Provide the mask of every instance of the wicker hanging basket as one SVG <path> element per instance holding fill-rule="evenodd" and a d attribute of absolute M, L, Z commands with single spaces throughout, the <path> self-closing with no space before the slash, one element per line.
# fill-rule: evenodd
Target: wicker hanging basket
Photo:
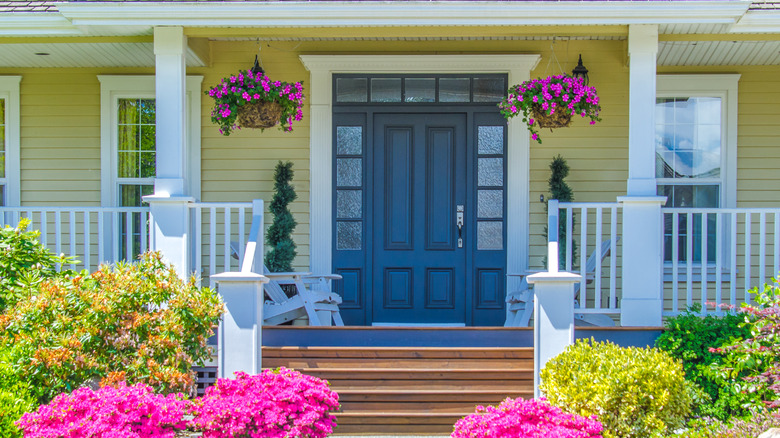
<path fill-rule="evenodd" d="M 556 110 L 551 116 L 548 111 L 543 110 L 540 105 L 536 105 L 532 106 L 533 114 L 535 120 L 541 128 L 551 128 L 549 129 L 567 127 L 571 124 L 571 113 L 566 111 Z"/>
<path fill-rule="evenodd" d="M 280 121 L 282 111 L 282 107 L 279 103 L 271 101 L 259 101 L 246 104 L 238 108 L 238 124 L 243 128 L 249 128 L 260 129 L 269 128 L 277 125 Z"/>

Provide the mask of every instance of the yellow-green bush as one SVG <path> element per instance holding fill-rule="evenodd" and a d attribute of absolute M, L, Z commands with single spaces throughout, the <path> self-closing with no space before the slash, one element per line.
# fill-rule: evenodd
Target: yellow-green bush
<path fill-rule="evenodd" d="M 691 388 L 685 380 L 681 363 L 662 351 L 655 349 L 623 348 L 611 343 L 590 342 L 582 340 L 568 347 L 565 351 L 548 362 L 541 372 L 541 390 L 551 403 L 571 413 L 586 416 L 596 415 L 605 428 L 604 436 L 608 438 L 646 438 L 664 435 L 683 425 L 686 417 L 691 412 Z"/>

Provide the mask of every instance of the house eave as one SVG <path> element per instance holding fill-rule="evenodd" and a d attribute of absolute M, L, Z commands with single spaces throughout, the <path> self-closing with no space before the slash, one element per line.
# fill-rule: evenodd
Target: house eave
<path fill-rule="evenodd" d="M 745 33 L 775 33 L 780 32 L 780 11 L 768 10 L 762 10 L 760 11 L 748 11 L 732 28 L 732 32 Z"/>
<path fill-rule="evenodd" d="M 10 13 L 0 14 L 0 36 L 52 36 L 75 35 L 83 35 L 82 31 L 71 23 L 67 18 L 56 12 L 51 13 L 32 12 L 28 13 Z"/>
<path fill-rule="evenodd" d="M 77 26 L 147 25 L 151 26 L 166 25 L 201 27 L 247 26 L 256 27 L 373 26 L 542 25 L 580 25 L 702 23 L 734 24 L 747 12 L 750 1 L 725 1 L 676 2 L 660 1 L 626 2 L 602 1 L 574 2 L 552 2 L 542 1 L 524 2 L 484 1 L 474 2 L 456 1 L 362 2 L 242 2 L 72 2 L 59 5 L 60 13 Z"/>

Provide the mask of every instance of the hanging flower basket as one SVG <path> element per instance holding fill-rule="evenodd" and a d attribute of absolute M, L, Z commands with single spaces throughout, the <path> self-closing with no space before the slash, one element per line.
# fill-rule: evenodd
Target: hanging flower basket
<path fill-rule="evenodd" d="M 551 128 L 549 129 L 567 127 L 571 124 L 572 113 L 559 109 L 550 114 L 549 112 L 542 109 L 541 105 L 532 105 L 532 112 L 533 116 L 540 128 Z"/>
<path fill-rule="evenodd" d="M 260 101 L 241 105 L 238 109 L 238 125 L 244 128 L 262 129 L 274 127 L 279 124 L 283 109 L 279 103 L 271 101 Z"/>
<path fill-rule="evenodd" d="M 236 129 L 242 128 L 263 129 L 273 127 L 278 125 L 280 130 L 291 133 L 293 122 L 302 120 L 304 99 L 302 82 L 290 83 L 270 80 L 263 72 L 239 71 L 239 73 L 225 78 L 217 85 L 207 91 L 206 94 L 214 99 L 214 106 L 211 113 L 211 121 L 220 126 L 219 132 L 226 136 Z"/>
<path fill-rule="evenodd" d="M 529 80 L 513 86 L 508 90 L 507 95 L 498 105 L 502 115 L 507 119 L 521 115 L 533 139 L 541 143 L 538 128 L 560 128 L 569 126 L 573 115 L 590 118 L 590 125 L 600 121 L 599 113 L 601 109 L 595 87 L 590 87 L 584 84 L 582 78 L 576 78 L 566 75 L 558 75 L 540 79 Z"/>

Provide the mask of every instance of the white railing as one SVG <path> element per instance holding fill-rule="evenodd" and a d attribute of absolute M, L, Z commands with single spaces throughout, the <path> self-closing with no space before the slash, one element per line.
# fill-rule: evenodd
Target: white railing
<path fill-rule="evenodd" d="M 0 226 L 16 226 L 23 217 L 30 220 L 29 230 L 39 230 L 41 242 L 55 253 L 73 257 L 76 261 L 65 266 L 71 269 L 81 269 L 94 270 L 102 263 L 124 260 L 133 260 L 139 254 L 152 247 L 152 219 L 148 207 L 0 207 Z"/>
<path fill-rule="evenodd" d="M 672 304 L 665 309 L 664 315 L 675 315 L 694 304 L 701 304 L 702 313 L 724 311 L 707 303 L 736 306 L 743 302 L 751 303 L 749 290 L 769 282 L 780 270 L 780 209 L 738 208 L 663 208 L 664 228 L 664 270 L 665 290 Z"/>
<path fill-rule="evenodd" d="M 263 205 L 262 199 L 251 202 L 241 203 L 189 203 L 194 240 L 193 245 L 193 271 L 202 278 L 203 286 L 211 285 L 210 276 L 222 272 L 239 271 L 244 261 L 244 250 L 246 243 L 250 241 L 253 220 L 262 225 Z"/>
<path fill-rule="evenodd" d="M 614 314 L 619 313 L 620 290 L 617 285 L 620 280 L 619 260 L 620 251 L 618 227 L 622 220 L 622 209 L 619 203 L 560 203 L 556 200 L 550 200 L 548 207 L 548 237 L 556 233 L 549 232 L 557 225 L 560 231 L 559 244 L 561 249 L 560 266 L 562 270 L 580 274 L 584 280 L 578 288 L 578 306 L 577 313 L 595 313 Z"/>

